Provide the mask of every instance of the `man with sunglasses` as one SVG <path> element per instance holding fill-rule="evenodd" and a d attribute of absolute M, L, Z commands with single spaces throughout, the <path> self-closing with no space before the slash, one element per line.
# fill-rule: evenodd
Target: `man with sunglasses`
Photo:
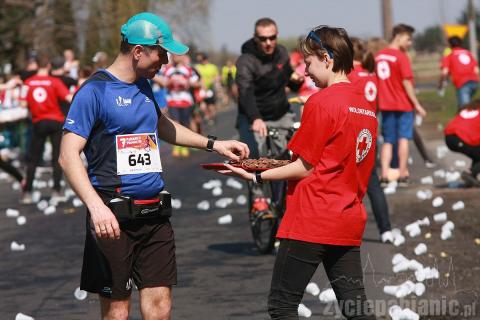
<path fill-rule="evenodd" d="M 243 44 L 241 50 L 242 54 L 238 59 L 236 65 L 237 69 L 236 80 L 238 88 L 238 113 L 236 126 L 239 131 L 240 139 L 249 146 L 252 158 L 266 156 L 266 144 L 267 128 L 290 128 L 294 121 L 294 116 L 291 112 L 287 97 L 286 88 L 297 91 L 303 81 L 303 76 L 295 74 L 289 62 L 289 56 L 286 48 L 277 43 L 278 31 L 275 21 L 269 18 L 261 18 L 255 22 L 254 36 Z M 260 211 L 268 208 L 267 200 L 263 196 L 262 189 L 254 188 L 255 199 L 253 211 Z M 287 131 L 280 130 L 279 135 L 275 141 L 279 149 L 284 150 L 287 143 L 286 139 Z"/>
<path fill-rule="evenodd" d="M 174 122 L 160 112 L 147 79 L 153 78 L 164 63 L 168 63 L 167 51 L 181 56 L 187 53 L 188 47 L 174 40 L 169 26 L 163 19 L 151 13 L 145 12 L 132 16 L 121 28 L 122 40 L 119 53 L 112 65 L 95 73 L 82 86 L 75 95 L 65 123 L 61 149 L 60 162 L 70 183 L 87 207 L 85 247 L 81 281 L 81 289 L 99 294 L 102 319 L 128 319 L 132 287 L 136 285 L 140 294 L 140 308 L 144 319 L 170 319 L 171 305 L 171 287 L 176 284 L 176 268 L 174 235 L 169 219 L 171 211 L 169 194 L 163 193 L 164 183 L 158 143 L 159 138 L 172 144 L 214 151 L 237 161 L 248 156 L 247 145 L 236 141 L 215 141 L 215 137 L 206 138 Z M 87 159 L 88 169 L 84 168 L 80 155 L 83 150 Z"/>

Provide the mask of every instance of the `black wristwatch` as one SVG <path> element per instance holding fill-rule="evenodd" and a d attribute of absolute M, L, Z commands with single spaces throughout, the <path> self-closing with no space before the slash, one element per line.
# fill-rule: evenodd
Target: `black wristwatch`
<path fill-rule="evenodd" d="M 255 179 L 257 184 L 263 184 L 263 180 L 261 176 L 261 172 L 260 171 L 256 171 L 255 174 Z"/>
<path fill-rule="evenodd" d="M 215 151 L 213 149 L 214 143 L 217 139 L 217 137 L 210 135 L 207 136 L 208 140 L 206 150 L 207 152 L 211 152 Z"/>

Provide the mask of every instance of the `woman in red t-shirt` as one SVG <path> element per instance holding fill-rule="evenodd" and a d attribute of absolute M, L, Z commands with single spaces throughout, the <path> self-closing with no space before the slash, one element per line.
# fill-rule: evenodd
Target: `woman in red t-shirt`
<path fill-rule="evenodd" d="M 445 129 L 445 138 L 447 146 L 450 150 L 464 154 L 472 160 L 470 172 L 462 172 L 462 178 L 471 185 L 480 186 L 480 100 L 476 100 L 464 106 L 464 107 L 447 125 Z"/>
<path fill-rule="evenodd" d="M 310 76 L 317 86 L 324 89 L 312 95 L 306 102 L 300 128 L 287 146 L 294 154 L 293 162 L 285 166 L 255 174 L 230 166 L 220 173 L 235 175 L 259 184 L 266 180 L 288 180 L 287 208 L 277 234 L 280 245 L 274 268 L 269 298 L 269 312 L 272 319 L 298 319 L 297 309 L 307 285 L 319 264 L 323 264 L 343 313 L 348 319 L 375 319 L 369 311 L 364 288 L 360 254 L 360 246 L 366 220 L 366 213 L 362 202 L 374 163 L 377 122 L 376 115 L 357 88 L 348 81 L 347 74 L 353 69 L 353 51 L 352 46 L 345 29 L 324 26 L 313 29 L 299 46 L 305 58 L 306 68 L 305 75 Z"/>

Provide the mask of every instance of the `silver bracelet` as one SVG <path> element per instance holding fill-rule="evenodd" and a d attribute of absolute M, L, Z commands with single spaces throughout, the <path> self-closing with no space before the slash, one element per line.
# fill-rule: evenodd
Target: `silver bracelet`
<path fill-rule="evenodd" d="M 255 173 L 254 175 L 253 173 L 252 179 L 254 184 L 258 184 L 256 177 Z"/>

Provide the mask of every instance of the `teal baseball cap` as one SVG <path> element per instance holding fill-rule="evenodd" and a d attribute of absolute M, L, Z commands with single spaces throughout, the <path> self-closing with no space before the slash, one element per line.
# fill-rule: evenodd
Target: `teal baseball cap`
<path fill-rule="evenodd" d="M 144 45 L 151 46 L 158 45 L 173 54 L 182 55 L 188 53 L 189 47 L 173 39 L 171 30 L 168 24 L 161 17 L 149 12 L 142 12 L 131 17 L 121 28 L 121 34 L 124 40 L 126 40 L 129 44 L 138 45 Z"/>

